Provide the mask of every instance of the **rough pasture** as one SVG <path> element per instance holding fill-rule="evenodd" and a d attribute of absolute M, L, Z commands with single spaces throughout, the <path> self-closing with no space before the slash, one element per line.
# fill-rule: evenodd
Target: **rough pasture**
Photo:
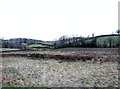
<path fill-rule="evenodd" d="M 23 86 L 32 87 L 30 86 L 39 87 L 87 87 L 118 87 L 118 63 L 118 59 L 119 55 L 118 55 L 117 51 L 113 51 L 107 50 L 108 51 L 101 50 L 95 51 L 91 49 L 87 50 L 88 51 L 83 50 L 75 51 L 76 50 L 69 51 L 71 50 L 60 49 L 62 50 L 44 51 L 23 51 L 9 52 L 5 52 L 1 53 L 2 59 L 2 82 L 3 86 L 15 86 L 13 87 Z"/>
<path fill-rule="evenodd" d="M 2 53 L 2 57 L 12 56 L 21 57 L 26 57 L 36 59 L 55 59 L 57 60 L 62 59 L 64 62 L 64 60 L 71 61 L 75 61 L 79 60 L 84 61 L 90 60 L 103 62 L 110 61 L 118 61 L 119 57 L 119 55 L 116 49 L 116 52 L 114 48 L 113 52 L 112 50 L 101 50 L 95 49 L 97 51 L 93 51 L 94 49 L 92 50 L 90 49 L 83 50 L 83 49 L 75 51 L 75 49 L 69 51 L 66 49 L 61 49 L 61 50 L 45 51 L 24 51 L 22 52 L 18 51 L 14 52 L 10 52 Z"/>

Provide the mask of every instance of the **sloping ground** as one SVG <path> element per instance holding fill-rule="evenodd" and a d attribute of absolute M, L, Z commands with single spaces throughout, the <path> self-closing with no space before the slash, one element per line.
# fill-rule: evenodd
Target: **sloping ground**
<path fill-rule="evenodd" d="M 83 36 L 83 38 L 79 37 L 67 38 L 69 39 L 66 38 L 65 40 L 61 41 L 57 41 L 56 44 L 55 48 L 59 48 L 74 47 L 89 47 L 93 48 L 93 47 L 97 48 L 101 47 L 99 48 L 103 47 L 101 48 L 115 48 L 119 47 L 119 44 L 120 34 L 109 34 L 107 35 L 101 35 L 93 37 L 84 38 Z"/>
<path fill-rule="evenodd" d="M 52 46 L 54 42 L 55 41 L 45 41 L 37 43 L 40 44 L 44 44 L 42 45 Z"/>
<path fill-rule="evenodd" d="M 27 48 L 48 48 L 50 46 L 39 44 L 30 44 L 32 45 L 28 45 Z"/>
<path fill-rule="evenodd" d="M 118 72 L 117 68 L 118 63 L 116 62 L 106 62 L 101 64 L 96 62 L 97 63 L 90 62 L 92 61 L 87 62 L 83 62 L 79 61 L 75 62 L 59 62 L 59 60 L 45 60 L 43 59 L 39 60 L 29 59 L 25 57 L 14 57 L 10 56 L 12 57 L 3 57 L 2 60 L 2 65 L 3 73 L 2 82 L 3 86 L 10 86 L 19 87 L 19 86 L 23 87 L 27 86 L 28 87 L 34 86 L 35 87 L 109 87 L 118 87 Z"/>

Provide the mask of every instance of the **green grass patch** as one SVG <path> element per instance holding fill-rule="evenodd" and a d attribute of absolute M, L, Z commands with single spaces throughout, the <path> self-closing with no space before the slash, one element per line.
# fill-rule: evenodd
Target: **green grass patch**
<path fill-rule="evenodd" d="M 45 45 L 39 44 L 30 44 L 32 45 L 28 45 L 27 48 L 45 48 L 50 47 Z"/>

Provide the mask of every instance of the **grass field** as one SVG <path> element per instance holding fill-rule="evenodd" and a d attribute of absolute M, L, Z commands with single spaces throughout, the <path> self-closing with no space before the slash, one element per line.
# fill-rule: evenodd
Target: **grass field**
<path fill-rule="evenodd" d="M 111 40 L 113 45 L 118 44 L 118 41 L 119 37 L 117 36 L 112 35 L 114 36 L 102 36 L 98 37 L 100 36 L 97 37 L 94 37 L 86 40 L 87 43 L 91 42 L 94 38 L 96 38 L 96 44 L 98 45 L 102 45 L 106 44 L 107 47 L 109 44 L 109 40 Z"/>
<path fill-rule="evenodd" d="M 40 48 L 49 47 L 41 44 L 32 44 L 27 46 L 29 48 Z"/>
<path fill-rule="evenodd" d="M 79 87 L 109 87 L 113 86 L 114 87 L 118 87 L 118 68 L 118 58 L 117 49 L 88 49 L 90 48 L 84 49 L 72 48 L 68 48 L 66 49 L 61 49 L 49 51 L 24 51 L 8 52 L 4 52 L 0 54 L 2 57 L 2 83 L 4 88 L 5 86 L 12 87 L 26 87 L 24 86 L 31 87 Z"/>
<path fill-rule="evenodd" d="M 111 36 L 107 37 L 99 37 L 97 40 L 97 44 L 104 44 L 104 42 L 109 43 L 109 39 L 113 40 L 112 41 L 112 43 L 114 43 L 118 44 L 118 36 Z"/>
<path fill-rule="evenodd" d="M 4 52 L 11 51 L 19 51 L 21 49 L 13 48 L 0 48 L 0 52 Z"/>

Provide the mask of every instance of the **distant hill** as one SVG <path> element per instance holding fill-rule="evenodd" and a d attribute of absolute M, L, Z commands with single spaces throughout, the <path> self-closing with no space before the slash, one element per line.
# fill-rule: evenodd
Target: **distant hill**
<path fill-rule="evenodd" d="M 21 43 L 30 43 L 28 44 L 33 43 L 44 42 L 41 40 L 31 39 L 23 38 L 15 38 L 7 40 L 10 42 Z"/>
<path fill-rule="evenodd" d="M 103 47 L 107 48 L 105 47 L 110 48 L 114 48 L 118 47 L 120 43 L 119 42 L 120 37 L 119 39 L 120 35 L 120 34 L 109 34 L 107 35 L 101 35 L 93 37 L 78 37 L 68 38 L 64 38 L 60 40 L 56 41 L 54 45 L 55 45 L 55 48 L 59 48 L 74 47 Z"/>
<path fill-rule="evenodd" d="M 6 40 L 2 39 L 1 38 L 0 45 L 2 45 L 2 47 L 7 48 L 19 48 L 24 45 L 33 44 L 35 44 L 41 42 L 45 42 L 41 40 L 32 39 L 22 38 L 12 38 L 14 39 L 10 39 Z"/>
<path fill-rule="evenodd" d="M 45 48 L 52 48 L 53 46 L 54 41 L 41 41 L 43 42 L 39 42 L 36 44 L 32 44 L 25 46 L 29 49 L 34 48 L 40 48 L 38 49 Z"/>
<path fill-rule="evenodd" d="M 100 48 L 98 47 L 107 48 L 115 48 L 119 47 L 120 43 L 120 34 L 108 34 L 106 35 L 101 35 L 93 37 L 80 37 L 64 38 L 60 39 L 56 41 L 46 41 L 33 39 L 23 38 L 15 38 L 6 40 L 2 39 L 0 39 L 0 43 L 1 47 L 6 48 L 14 48 L 25 49 L 26 47 L 33 48 L 60 48 L 75 47 L 84 47 L 93 48 L 95 47 Z"/>

